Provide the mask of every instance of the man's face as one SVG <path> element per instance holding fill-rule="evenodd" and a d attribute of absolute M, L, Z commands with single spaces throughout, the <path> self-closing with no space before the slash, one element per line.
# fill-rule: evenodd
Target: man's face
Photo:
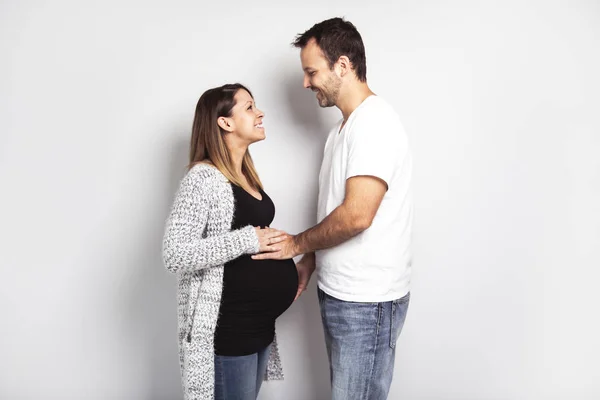
<path fill-rule="evenodd" d="M 304 87 L 310 89 L 316 93 L 316 97 L 318 102 L 321 107 L 330 107 L 336 105 L 338 98 L 342 81 L 335 71 L 335 64 L 333 70 L 329 68 L 328 62 L 322 51 L 313 37 L 300 52 L 301 62 L 304 73 Z"/>

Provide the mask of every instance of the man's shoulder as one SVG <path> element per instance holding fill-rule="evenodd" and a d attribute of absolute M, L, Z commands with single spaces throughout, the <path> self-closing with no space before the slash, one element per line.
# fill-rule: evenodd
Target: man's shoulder
<path fill-rule="evenodd" d="M 375 118 L 380 118 L 382 117 L 392 119 L 399 119 L 399 115 L 391 104 L 385 99 L 377 95 L 372 95 L 360 110 L 356 117 L 357 120 L 371 120 Z"/>
<path fill-rule="evenodd" d="M 344 120 L 342 119 L 344 118 L 341 118 L 335 122 L 336 123 L 332 125 L 329 131 L 328 136 L 331 136 L 337 134 Z"/>
<path fill-rule="evenodd" d="M 350 137 L 357 135 L 361 135 L 361 132 L 368 132 L 371 136 L 375 131 L 380 135 L 386 136 L 390 135 L 394 136 L 403 133 L 404 131 L 399 115 L 395 110 L 391 104 L 384 99 L 376 95 L 369 99 L 369 103 L 364 105 L 357 114 L 349 127 Z"/>

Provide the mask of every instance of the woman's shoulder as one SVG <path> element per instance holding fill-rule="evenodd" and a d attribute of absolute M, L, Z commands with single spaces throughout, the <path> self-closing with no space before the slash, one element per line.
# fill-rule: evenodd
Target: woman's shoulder
<path fill-rule="evenodd" d="M 221 172 L 215 167 L 205 163 L 198 163 L 190 168 L 180 181 L 179 190 L 179 196 L 186 195 L 195 196 L 199 196 L 203 198 L 211 199 L 216 195 L 222 195 L 223 191 L 229 186 L 229 182 Z"/>
<path fill-rule="evenodd" d="M 228 183 L 227 179 L 214 165 L 203 162 L 200 162 L 191 167 L 184 178 L 186 180 L 204 184 L 205 185 L 217 185 L 221 184 Z"/>

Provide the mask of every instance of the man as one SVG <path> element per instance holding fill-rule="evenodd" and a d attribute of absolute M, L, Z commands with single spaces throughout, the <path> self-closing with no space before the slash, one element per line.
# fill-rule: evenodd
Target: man
<path fill-rule="evenodd" d="M 362 38 L 353 24 L 340 18 L 333 18 L 317 24 L 296 38 L 292 45 L 299 48 L 304 76 L 304 87 L 312 89 L 321 108 L 336 106 L 344 117 L 331 131 L 326 142 L 319 180 L 318 224 L 311 228 L 276 245 L 277 251 L 255 255 L 256 259 L 280 259 L 305 254 L 297 265 L 299 276 L 299 294 L 305 289 L 316 264 L 318 272 L 318 294 L 330 367 L 333 400 L 378 400 L 387 398 L 393 374 L 395 346 L 405 319 L 410 297 L 412 204 L 410 184 L 411 178 L 411 157 L 406 136 L 398 116 L 389 104 L 371 91 L 366 82 L 366 58 Z"/>

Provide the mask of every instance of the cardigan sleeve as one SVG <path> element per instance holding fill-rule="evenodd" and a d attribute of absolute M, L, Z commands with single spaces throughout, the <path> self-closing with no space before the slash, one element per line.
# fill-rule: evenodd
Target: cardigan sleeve
<path fill-rule="evenodd" d="M 259 241 L 254 227 L 249 225 L 240 229 L 230 231 L 223 234 L 213 235 L 203 238 L 203 233 L 208 227 L 209 195 L 216 185 L 216 178 L 213 172 L 190 170 L 182 180 L 174 200 L 166 225 L 163 241 L 162 255 L 166 269 L 173 273 L 198 270 L 221 265 L 244 254 L 254 254 L 259 252 Z"/>

